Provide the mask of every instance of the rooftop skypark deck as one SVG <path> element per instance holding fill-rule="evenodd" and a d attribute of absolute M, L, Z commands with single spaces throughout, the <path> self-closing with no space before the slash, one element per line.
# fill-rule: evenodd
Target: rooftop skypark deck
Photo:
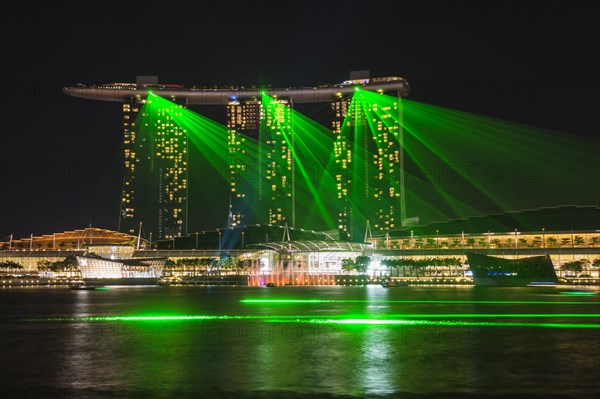
<path fill-rule="evenodd" d="M 154 92 L 164 98 L 186 98 L 189 104 L 220 105 L 226 105 L 231 99 L 260 97 L 263 93 L 273 97 L 283 97 L 292 99 L 295 103 L 306 103 L 329 102 L 337 97 L 352 95 L 355 90 L 362 88 L 372 91 L 389 94 L 398 94 L 402 97 L 407 96 L 409 91 L 409 86 L 406 80 L 400 77 L 383 77 L 379 78 L 350 80 L 337 84 L 310 87 L 264 88 L 227 87 L 219 88 L 186 88 L 180 85 L 145 83 L 140 84 L 130 83 L 114 83 L 98 85 L 79 85 L 63 88 L 64 93 L 74 97 L 103 101 L 116 102 L 125 102 L 135 96 L 145 97 L 149 92 Z"/>

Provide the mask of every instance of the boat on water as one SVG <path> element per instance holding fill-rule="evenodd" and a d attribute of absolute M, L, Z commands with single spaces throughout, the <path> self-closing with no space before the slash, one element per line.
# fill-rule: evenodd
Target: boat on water
<path fill-rule="evenodd" d="M 103 286 L 98 286 L 81 284 L 77 284 L 70 287 L 71 290 L 95 290 L 96 288 L 100 288 Z"/>
<path fill-rule="evenodd" d="M 135 247 L 131 245 L 101 245 L 96 246 L 89 246 L 85 254 L 77 257 L 78 267 L 81 273 L 85 286 L 93 287 L 111 285 L 157 285 L 162 274 L 167 258 L 138 258 L 134 257 Z"/>
<path fill-rule="evenodd" d="M 552 285 L 558 283 L 558 279 L 552 262 L 549 255 L 536 256 L 516 259 L 508 259 L 495 257 L 473 253 L 466 253 L 469 265 L 473 275 L 473 279 L 475 286 L 496 286 L 513 287 L 535 285 Z"/>

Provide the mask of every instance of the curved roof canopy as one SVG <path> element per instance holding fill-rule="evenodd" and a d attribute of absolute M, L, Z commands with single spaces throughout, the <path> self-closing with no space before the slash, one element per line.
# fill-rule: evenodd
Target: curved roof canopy
<path fill-rule="evenodd" d="M 279 252 L 330 252 L 362 252 L 366 249 L 372 248 L 372 244 L 366 243 L 359 243 L 336 241 L 283 241 L 281 242 L 268 242 L 249 245 L 273 250 Z"/>
<path fill-rule="evenodd" d="M 25 237 L 8 241 L 0 242 L 0 247 L 4 249 L 10 248 L 17 249 L 49 250 L 54 249 L 72 250 L 83 249 L 84 246 L 93 245 L 122 245 L 127 244 L 131 245 L 136 242 L 137 237 L 125 233 L 99 228 L 85 228 L 77 230 L 60 232 L 38 236 Z"/>

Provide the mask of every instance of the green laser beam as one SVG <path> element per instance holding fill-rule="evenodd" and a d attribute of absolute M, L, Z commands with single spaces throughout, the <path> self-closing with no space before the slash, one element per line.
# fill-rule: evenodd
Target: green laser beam
<path fill-rule="evenodd" d="M 335 132 L 294 110 L 291 102 L 262 95 L 259 140 L 254 139 L 230 126 L 220 124 L 150 92 L 133 129 L 132 140 L 149 142 L 146 155 L 136 146 L 126 149 L 137 157 L 151 157 L 153 168 L 166 165 L 176 174 L 187 173 L 188 159 L 180 160 L 170 152 L 161 150 L 160 143 L 173 142 L 175 146 L 187 146 L 186 136 L 200 159 L 190 156 L 190 171 L 193 162 L 206 159 L 223 179 L 229 182 L 232 192 L 262 197 L 277 206 L 270 206 L 282 217 L 288 213 L 289 198 L 294 194 L 296 214 L 303 214 L 304 228 L 319 222 L 329 228 L 354 226 L 353 238 L 360 238 L 368 218 L 376 234 L 399 227 L 398 211 L 399 201 L 399 130 L 404 131 L 402 150 L 405 157 L 406 198 L 410 212 L 428 219 L 439 219 L 487 213 L 498 209 L 522 209 L 522 198 L 556 198 L 538 191 L 544 187 L 562 186 L 561 195 L 576 192 L 583 198 L 592 198 L 597 189 L 587 184 L 589 177 L 598 175 L 597 159 L 589 156 L 590 150 L 597 147 L 597 141 L 579 140 L 554 132 L 358 89 L 344 109 L 344 121 L 336 121 Z M 238 179 L 254 165 L 265 180 L 256 186 Z M 514 195 L 513 184 L 528 183 L 523 189 L 534 190 L 536 195 Z M 126 181 L 140 193 L 144 185 L 144 173 L 136 172 L 137 183 Z M 254 214 L 262 214 L 266 205 L 248 200 L 248 207 Z M 185 195 L 181 190 L 171 201 L 174 208 Z M 581 186 L 590 191 L 581 196 Z M 546 181 L 553 184 L 539 186 Z M 337 213 L 339 223 L 332 215 Z"/>

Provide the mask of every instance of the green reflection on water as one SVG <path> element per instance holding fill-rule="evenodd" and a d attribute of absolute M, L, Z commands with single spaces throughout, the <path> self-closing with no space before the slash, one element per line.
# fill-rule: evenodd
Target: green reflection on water
<path fill-rule="evenodd" d="M 322 316 L 304 315 L 167 315 L 145 316 L 100 316 L 51 318 L 37 319 L 29 319 L 25 321 L 78 322 L 111 322 L 118 321 L 133 322 L 137 321 L 150 322 L 191 321 L 217 321 L 240 320 L 259 320 L 289 322 L 295 322 L 299 320 L 315 321 L 320 320 L 328 322 L 335 320 L 339 322 L 346 320 L 368 320 L 375 324 L 403 324 L 407 319 L 422 318 L 494 318 L 586 318 L 591 317 L 600 318 L 600 313 L 559 313 L 555 314 L 539 313 L 446 313 L 438 314 L 398 314 L 377 316 L 359 315 Z"/>
<path fill-rule="evenodd" d="M 549 314 L 527 313 L 505 313 L 497 314 L 489 313 L 483 314 L 473 313 L 466 314 L 458 313 L 456 314 L 404 314 L 392 315 L 386 316 L 392 318 L 410 318 L 414 317 L 435 318 L 497 318 L 540 318 L 549 317 L 595 317 L 600 318 L 600 313 L 565 313 Z"/>
<path fill-rule="evenodd" d="M 402 320 L 380 319 L 298 319 L 293 321 L 297 323 L 318 324 L 353 325 L 363 326 L 374 325 L 391 325 L 414 326 L 437 326 L 460 327 L 535 327 L 558 328 L 577 328 L 596 329 L 600 328 L 600 324 L 572 323 L 542 323 L 520 322 L 482 322 L 460 321 L 440 321 L 418 320 Z M 267 322 L 278 323 L 287 322 L 288 324 L 291 320 L 286 321 L 276 320 L 267 320 Z"/>
<path fill-rule="evenodd" d="M 239 301 L 246 304 L 309 304 L 332 303 L 418 303 L 441 304 L 522 304 L 565 305 L 600 304 L 598 301 L 513 301 L 491 300 L 386 300 L 382 299 L 360 300 L 311 299 L 243 299 Z"/>
<path fill-rule="evenodd" d="M 559 292 L 560 295 L 571 296 L 591 296 L 598 295 L 598 293 L 593 291 L 563 291 Z"/>
<path fill-rule="evenodd" d="M 125 321 L 203 321 L 226 320 L 247 320 L 273 318 L 277 318 L 281 316 L 249 316 L 227 315 L 159 315 L 155 316 L 100 316 L 78 317 L 62 317 L 39 319 L 29 319 L 25 321 L 64 321 L 87 322 L 97 321 L 100 322 Z M 297 318 L 310 317 L 312 316 L 295 316 Z"/>

